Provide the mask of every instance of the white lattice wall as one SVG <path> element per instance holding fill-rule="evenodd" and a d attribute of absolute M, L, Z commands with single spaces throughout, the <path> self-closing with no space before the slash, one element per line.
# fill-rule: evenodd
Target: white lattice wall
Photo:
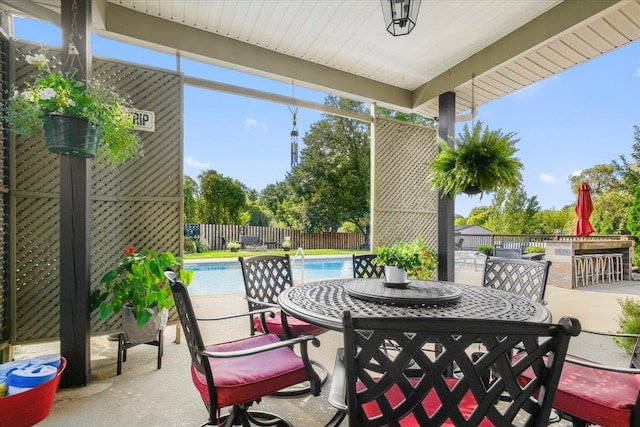
<path fill-rule="evenodd" d="M 377 118 L 375 124 L 374 159 L 373 220 L 373 248 L 390 245 L 394 242 L 411 240 L 418 236 L 422 236 L 430 248 L 435 250 L 437 246 L 437 192 L 431 188 L 428 178 L 428 168 L 423 162 L 436 156 L 438 148 L 435 129 L 391 120 Z"/>

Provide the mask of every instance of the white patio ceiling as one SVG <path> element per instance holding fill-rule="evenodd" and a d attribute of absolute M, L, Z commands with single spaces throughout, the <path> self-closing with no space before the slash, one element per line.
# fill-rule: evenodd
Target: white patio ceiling
<path fill-rule="evenodd" d="M 447 91 L 457 92 L 457 112 L 462 113 L 471 107 L 471 75 L 475 74 L 475 104 L 481 105 L 635 40 L 640 37 L 640 2 L 605 0 L 448 0 L 423 0 L 415 30 L 408 36 L 394 37 L 386 32 L 379 0 L 94 0 L 93 26 L 96 32 L 104 36 L 259 75 L 331 93 L 402 110 L 412 110 L 428 116 L 438 116 L 438 95 Z M 59 12 L 59 0 L 0 0 L 7 8 Z"/>

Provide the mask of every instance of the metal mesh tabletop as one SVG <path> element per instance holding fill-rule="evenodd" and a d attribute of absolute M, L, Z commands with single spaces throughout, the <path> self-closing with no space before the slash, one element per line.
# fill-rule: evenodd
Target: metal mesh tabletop
<path fill-rule="evenodd" d="M 387 317 L 406 316 L 420 318 L 468 318 L 546 322 L 551 321 L 551 314 L 545 307 L 529 299 L 513 294 L 485 287 L 445 282 L 461 289 L 462 295 L 458 302 L 438 305 L 399 305 L 370 301 L 350 296 L 343 287 L 350 283 L 360 287 L 380 279 L 335 279 L 308 283 L 288 289 L 279 296 L 279 303 L 283 310 L 288 314 L 316 325 L 335 330 L 342 330 L 341 318 L 344 311 L 349 309 L 353 316 L 374 316 Z M 403 292 L 398 289 L 392 291 Z"/>

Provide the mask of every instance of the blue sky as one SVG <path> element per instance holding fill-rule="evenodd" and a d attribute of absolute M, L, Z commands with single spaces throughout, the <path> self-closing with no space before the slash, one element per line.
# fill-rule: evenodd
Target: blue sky
<path fill-rule="evenodd" d="M 567 180 L 569 174 L 630 154 L 633 142 L 633 125 L 640 125 L 637 101 L 640 97 L 640 44 L 635 42 L 505 97 L 479 107 L 476 119 L 492 128 L 515 133 L 520 140 L 517 154 L 524 164 L 523 183 L 529 197 L 536 195 L 543 209 L 558 209 L 565 205 L 574 203 L 575 198 Z M 184 173 L 195 179 L 202 170 L 213 169 L 259 191 L 269 184 L 282 181 L 290 167 L 290 150 L 291 113 L 288 106 L 259 100 L 190 87 L 185 87 L 185 158 Z M 322 103 L 326 95 L 315 91 L 183 59 L 180 70 L 188 75 L 280 94 Z M 175 70 L 176 57 L 94 36 L 92 42 L 93 54 Z M 31 20 L 16 19 L 16 34 L 17 38 L 60 47 L 61 32 L 55 26 Z M 474 206 L 491 204 L 491 195 L 469 197 L 463 195 L 456 198 L 456 212 L 465 217 Z M 300 142 L 312 124 L 321 119 L 321 113 L 299 108 L 297 129 L 300 133 Z M 461 131 L 463 124 L 458 124 L 456 134 Z"/>

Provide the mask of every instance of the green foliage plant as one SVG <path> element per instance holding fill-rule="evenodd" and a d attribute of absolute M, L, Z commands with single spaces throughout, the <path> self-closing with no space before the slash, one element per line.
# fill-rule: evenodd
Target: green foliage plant
<path fill-rule="evenodd" d="M 240 249 L 241 248 L 241 244 L 239 242 L 233 241 L 229 241 L 226 245 L 227 249 L 228 249 L 231 251 L 236 251 Z"/>
<path fill-rule="evenodd" d="M 432 186 L 442 193 L 451 197 L 467 192 L 478 193 L 492 192 L 499 188 L 514 189 L 521 185 L 522 177 L 521 170 L 524 166 L 519 159 L 513 156 L 517 151 L 515 145 L 520 139 L 514 139 L 515 133 L 503 134 L 501 130 L 491 130 L 487 127 L 482 128 L 482 122 L 477 121 L 470 130 L 467 124 L 457 138 L 450 138 L 456 149 L 451 148 L 445 140 L 439 140 L 440 152 L 434 160 L 424 164 L 431 167 L 430 174 Z"/>
<path fill-rule="evenodd" d="M 33 55 L 26 55 L 26 62 L 36 66 L 39 72 L 33 80 L 25 83 L 25 89 L 20 92 L 17 87 L 13 87 L 13 96 L 9 99 L 7 116 L 9 124 L 16 133 L 28 137 L 36 136 L 43 128 L 46 115 L 50 113 L 59 113 L 77 116 L 85 119 L 99 128 L 99 147 L 97 157 L 98 162 L 105 160 L 115 167 L 140 154 L 141 146 L 132 118 L 127 109 L 131 107 L 130 101 L 124 96 L 94 80 L 85 83 L 75 78 L 76 71 L 68 73 L 53 70 L 49 64 L 46 49 L 41 49 L 40 53 Z"/>
<path fill-rule="evenodd" d="M 488 256 L 492 256 L 494 251 L 494 246 L 485 244 L 484 244 L 477 246 L 477 251 L 483 253 Z"/>
<path fill-rule="evenodd" d="M 527 253 L 540 253 L 544 254 L 546 251 L 545 252 L 545 247 L 539 246 L 529 246 L 525 248 L 524 252 Z"/>
<path fill-rule="evenodd" d="M 281 245 L 282 249 L 286 251 L 291 249 L 291 241 L 289 240 L 285 240 L 281 242 Z"/>
<path fill-rule="evenodd" d="M 636 334 L 640 334 L 640 302 L 628 297 L 623 299 L 618 299 L 618 302 L 621 308 L 621 313 L 618 319 L 619 328 L 618 333 Z M 619 347 L 625 350 L 628 354 L 632 354 L 635 347 L 636 339 L 634 338 L 614 338 L 614 340 Z"/>
<path fill-rule="evenodd" d="M 428 249 L 423 239 L 419 237 L 409 242 L 398 241 L 387 247 L 381 247 L 377 249 L 375 262 L 379 265 L 399 267 L 406 270 L 409 277 L 424 279 L 430 279 L 437 265 L 438 256 L 436 252 Z"/>
<path fill-rule="evenodd" d="M 627 221 L 627 228 L 631 234 L 635 237 L 633 263 L 636 266 L 640 266 L 640 244 L 638 243 L 640 239 L 640 186 L 636 191 L 633 200 L 632 204 Z"/>
<path fill-rule="evenodd" d="M 154 309 L 158 311 L 171 308 L 174 304 L 172 293 L 164 272 L 167 268 L 175 271 L 178 278 L 187 285 L 193 280 L 194 271 L 180 268 L 183 260 L 169 252 L 159 253 L 149 250 L 137 253 L 133 247 L 125 249 L 125 257 L 114 269 L 107 271 L 100 281 L 101 286 L 93 291 L 91 295 L 91 309 L 99 308 L 100 319 L 104 319 L 115 312 L 120 312 L 124 306 L 130 306 L 140 328 L 154 315 Z"/>

